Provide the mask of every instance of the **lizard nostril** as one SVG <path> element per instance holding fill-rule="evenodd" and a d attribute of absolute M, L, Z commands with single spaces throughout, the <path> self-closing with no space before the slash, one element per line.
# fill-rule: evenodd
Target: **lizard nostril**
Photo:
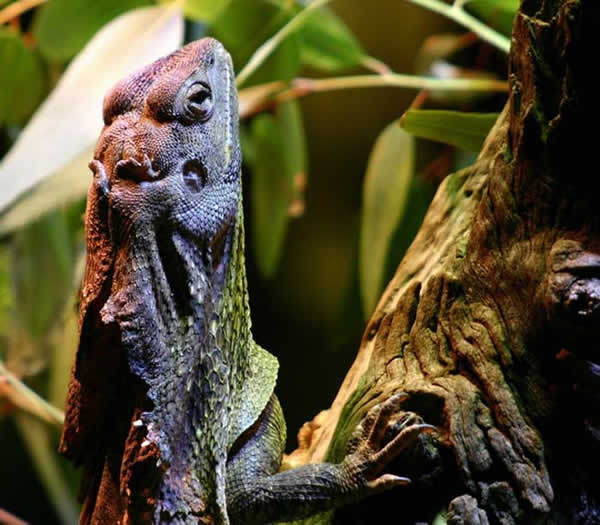
<path fill-rule="evenodd" d="M 115 166 L 115 172 L 118 178 L 123 179 L 129 179 L 137 181 L 150 181 L 158 179 L 160 176 L 160 170 L 155 170 L 152 165 L 152 162 L 146 153 L 144 155 L 141 161 L 134 157 L 130 157 L 126 159 L 122 159 L 117 162 Z"/>
<path fill-rule="evenodd" d="M 183 179 L 186 186 L 192 193 L 198 193 L 203 188 L 206 183 L 206 171 L 203 165 L 198 160 L 190 160 L 185 162 L 183 169 Z"/>

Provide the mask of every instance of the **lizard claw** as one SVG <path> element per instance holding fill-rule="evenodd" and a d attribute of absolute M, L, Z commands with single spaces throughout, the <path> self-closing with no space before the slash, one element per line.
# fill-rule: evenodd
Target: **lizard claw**
<path fill-rule="evenodd" d="M 410 479 L 388 473 L 380 475 L 387 465 L 399 455 L 414 446 L 420 436 L 425 433 L 430 434 L 436 431 L 434 426 L 425 423 L 418 415 L 411 412 L 402 412 L 394 418 L 403 403 L 408 397 L 404 392 L 393 396 L 387 400 L 373 407 L 356 429 L 349 444 L 349 454 L 344 461 L 345 466 L 352 477 L 362 479 L 361 483 L 368 493 L 380 492 L 396 486 L 404 486 L 410 484 Z"/>
<path fill-rule="evenodd" d="M 376 445 L 382 442 L 391 415 L 398 410 L 402 402 L 408 398 L 407 393 L 398 393 L 393 396 L 384 402 L 375 406 L 370 420 L 369 416 L 372 414 L 370 412 L 367 416 L 367 422 L 366 427 L 372 426 L 368 438 L 368 439 L 371 444 Z"/>
<path fill-rule="evenodd" d="M 376 405 L 369 411 L 364 419 L 358 424 L 349 441 L 347 447 L 347 453 L 351 454 L 359 447 L 361 443 L 368 440 L 375 445 L 383 439 L 383 441 L 390 441 L 385 437 L 396 429 L 389 427 L 388 422 L 390 416 L 399 409 L 401 404 L 409 397 L 407 393 L 402 392 L 394 395 L 382 403 Z M 400 429 L 392 433 L 396 435 Z"/>
<path fill-rule="evenodd" d="M 367 486 L 369 493 L 374 494 L 386 491 L 397 486 L 406 486 L 410 484 L 411 480 L 406 477 L 397 476 L 392 474 L 384 474 L 373 480 L 367 482 Z"/>
<path fill-rule="evenodd" d="M 375 462 L 383 467 L 386 464 L 394 459 L 403 452 L 412 447 L 421 434 L 426 433 L 430 434 L 435 432 L 437 428 L 428 424 L 422 423 L 420 424 L 414 424 L 406 428 L 400 432 L 386 445 L 378 453 L 374 455 Z"/>

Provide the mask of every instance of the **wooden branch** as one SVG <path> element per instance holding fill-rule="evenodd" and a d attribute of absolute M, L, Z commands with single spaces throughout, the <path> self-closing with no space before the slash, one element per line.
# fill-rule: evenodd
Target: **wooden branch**
<path fill-rule="evenodd" d="M 301 448 L 288 458 L 292 464 L 338 459 L 343 454 L 349 432 L 371 405 L 400 390 L 411 394 L 405 406 L 438 427 L 438 436 L 424 443 L 422 449 L 396 465 L 398 474 L 412 476 L 413 486 L 337 514 L 342 523 L 376 523 L 402 508 L 401 520 L 431 522 L 439 512 L 447 511 L 448 523 L 593 523 L 600 512 L 600 492 L 595 483 L 600 443 L 600 418 L 597 411 L 600 389 L 600 369 L 596 346 L 600 330 L 600 209 L 597 204 L 597 181 L 590 129 L 584 124 L 597 114 L 597 96 L 591 96 L 591 70 L 585 59 L 600 26 L 600 11 L 592 0 L 525 0 L 516 18 L 510 61 L 511 96 L 474 166 L 449 176 L 439 188 L 421 229 L 389 285 L 365 331 L 359 352 L 331 408 L 301 432 Z"/>

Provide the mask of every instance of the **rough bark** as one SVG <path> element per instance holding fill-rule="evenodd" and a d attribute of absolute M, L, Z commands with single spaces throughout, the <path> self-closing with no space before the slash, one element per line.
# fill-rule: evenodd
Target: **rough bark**
<path fill-rule="evenodd" d="M 420 231 L 388 287 L 368 325 L 357 356 L 331 408 L 301 430 L 300 448 L 288 458 L 290 465 L 341 457 L 350 431 L 369 407 L 398 390 L 411 394 L 405 406 L 438 427 L 438 433 L 407 458 L 399 458 L 396 470 L 413 477 L 413 487 L 394 490 L 336 515 L 340 523 L 390 523 L 431 522 L 440 511 L 447 511 L 449 524 L 600 523 L 600 490 L 594 479 L 599 466 L 600 436 L 600 368 L 596 345 L 600 331 L 600 212 L 595 144 L 599 98 L 592 93 L 594 63 L 589 61 L 598 48 L 596 37 L 600 34 L 600 4 L 593 0 L 524 0 L 515 21 L 510 58 L 510 97 L 474 166 L 446 178 L 436 195 Z"/>

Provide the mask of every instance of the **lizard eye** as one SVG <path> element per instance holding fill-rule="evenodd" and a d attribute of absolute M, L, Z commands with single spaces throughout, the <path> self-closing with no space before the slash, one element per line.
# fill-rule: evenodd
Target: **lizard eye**
<path fill-rule="evenodd" d="M 209 87 L 203 83 L 195 83 L 189 88 L 184 101 L 184 112 L 187 117 L 191 119 L 203 122 L 207 121 L 212 115 L 214 106 L 212 93 Z"/>

